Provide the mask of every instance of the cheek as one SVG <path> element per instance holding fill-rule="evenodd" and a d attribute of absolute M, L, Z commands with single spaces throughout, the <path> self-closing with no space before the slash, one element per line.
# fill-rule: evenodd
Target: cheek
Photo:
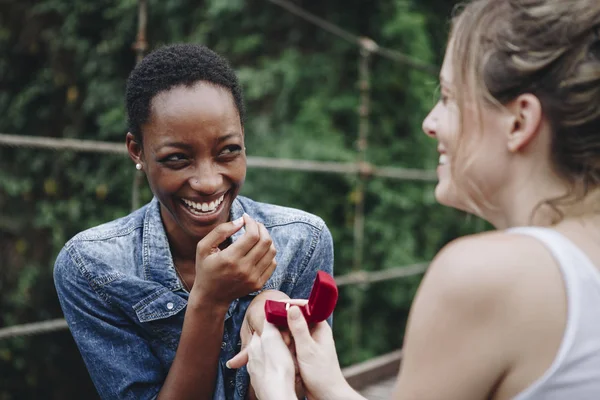
<path fill-rule="evenodd" d="M 152 192 L 157 195 L 163 194 L 167 194 L 175 192 L 185 183 L 186 177 L 175 171 L 169 171 L 169 172 L 159 169 L 154 169 L 147 172 L 147 179 Z"/>
<path fill-rule="evenodd" d="M 240 186 L 245 182 L 245 180 L 247 169 L 246 159 L 244 158 L 231 164 L 227 171 L 227 175 L 228 175 L 235 185 Z"/>

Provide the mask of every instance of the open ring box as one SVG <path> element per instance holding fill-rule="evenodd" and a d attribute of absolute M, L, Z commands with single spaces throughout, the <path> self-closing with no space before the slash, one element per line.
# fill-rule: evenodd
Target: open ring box
<path fill-rule="evenodd" d="M 307 304 L 299 307 L 303 314 L 307 323 L 316 323 L 326 320 L 332 313 L 336 305 L 338 297 L 338 289 L 332 276 L 323 271 L 318 271 L 317 275 L 313 284 L 309 299 Z M 281 327 L 287 327 L 287 311 L 290 307 L 290 303 L 270 300 L 265 301 L 265 315 L 268 322 Z"/>

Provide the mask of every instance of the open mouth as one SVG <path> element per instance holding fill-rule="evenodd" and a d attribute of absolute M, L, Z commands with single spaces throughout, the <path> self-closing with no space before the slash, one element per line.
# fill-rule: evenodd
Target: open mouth
<path fill-rule="evenodd" d="M 223 206 L 224 198 L 226 194 L 225 192 L 222 196 L 213 201 L 200 203 L 192 201 L 188 199 L 182 198 L 181 202 L 185 209 L 195 216 L 202 217 L 214 215 L 220 212 Z"/>
<path fill-rule="evenodd" d="M 449 160 L 448 156 L 445 154 L 440 154 L 439 159 L 439 165 L 444 165 L 448 164 Z"/>

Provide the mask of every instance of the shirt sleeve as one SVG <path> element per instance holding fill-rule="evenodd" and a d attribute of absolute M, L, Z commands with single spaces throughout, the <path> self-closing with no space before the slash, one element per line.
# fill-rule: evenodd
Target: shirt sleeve
<path fill-rule="evenodd" d="M 123 314 L 110 304 L 107 299 L 102 298 L 101 292 L 91 286 L 86 276 L 86 267 L 78 264 L 70 248 L 63 248 L 56 260 L 54 270 L 54 281 L 61 307 L 72 335 L 85 363 L 92 380 L 99 394 L 102 399 L 153 399 L 158 394 L 166 376 L 166 372 L 158 359 L 154 355 L 147 341 L 136 332 L 134 324 Z"/>
<path fill-rule="evenodd" d="M 323 227 L 317 235 L 315 235 L 314 241 L 310 246 L 314 249 L 311 253 L 310 250 L 307 255 L 308 260 L 304 262 L 305 266 L 297 280 L 291 293 L 290 297 L 294 299 L 308 299 L 316 276 L 319 270 L 323 271 L 333 276 L 334 258 L 333 240 L 330 231 L 324 223 Z M 326 320 L 332 326 L 332 315 Z"/>

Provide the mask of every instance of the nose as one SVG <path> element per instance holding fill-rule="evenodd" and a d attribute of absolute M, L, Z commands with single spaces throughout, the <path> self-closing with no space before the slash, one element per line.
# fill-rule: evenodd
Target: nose
<path fill-rule="evenodd" d="M 433 138 L 437 137 L 436 136 L 437 120 L 434 114 L 434 112 L 435 108 L 429 112 L 429 113 L 423 121 L 422 125 L 422 129 L 425 134 Z"/>
<path fill-rule="evenodd" d="M 211 195 L 217 192 L 223 184 L 223 178 L 215 166 L 208 163 L 204 163 L 196 168 L 193 175 L 189 179 L 189 186 L 195 191 L 203 195 Z"/>

